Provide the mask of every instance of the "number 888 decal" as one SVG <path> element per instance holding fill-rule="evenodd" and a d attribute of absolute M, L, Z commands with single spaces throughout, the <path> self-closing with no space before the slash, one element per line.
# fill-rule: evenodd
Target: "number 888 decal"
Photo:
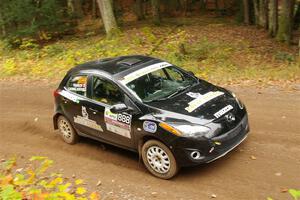
<path fill-rule="evenodd" d="M 131 118 L 132 116 L 131 115 L 123 114 L 118 114 L 117 119 L 119 122 L 125 123 L 130 125 L 131 123 Z"/>

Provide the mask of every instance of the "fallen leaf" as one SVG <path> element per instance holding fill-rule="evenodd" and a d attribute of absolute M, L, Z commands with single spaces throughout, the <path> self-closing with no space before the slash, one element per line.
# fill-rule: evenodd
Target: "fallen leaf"
<path fill-rule="evenodd" d="M 256 157 L 252 155 L 249 157 L 253 160 L 256 160 Z"/>
<path fill-rule="evenodd" d="M 281 176 L 283 174 L 280 172 L 275 173 L 276 176 Z"/>
<path fill-rule="evenodd" d="M 23 168 L 20 168 L 15 170 L 17 171 L 15 172 L 19 173 L 23 171 Z"/>
<path fill-rule="evenodd" d="M 86 193 L 86 189 L 82 187 L 78 187 L 76 190 L 76 193 L 80 195 L 85 194 Z"/>
<path fill-rule="evenodd" d="M 282 188 L 281 191 L 281 193 L 285 193 L 289 191 L 288 190 L 287 188 Z"/>
<path fill-rule="evenodd" d="M 96 185 L 99 186 L 103 183 L 99 180 Z"/>
<path fill-rule="evenodd" d="M 75 182 L 76 186 L 77 185 L 83 184 L 83 180 L 81 179 L 77 179 Z"/>

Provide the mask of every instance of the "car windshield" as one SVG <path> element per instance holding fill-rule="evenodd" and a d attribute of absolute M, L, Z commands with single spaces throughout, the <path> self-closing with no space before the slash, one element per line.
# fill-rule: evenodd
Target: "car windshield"
<path fill-rule="evenodd" d="M 192 86 L 198 83 L 198 79 L 191 75 L 173 66 L 170 66 L 163 68 L 144 75 L 135 79 L 125 85 L 132 91 L 144 102 L 160 101 L 180 93 Z"/>

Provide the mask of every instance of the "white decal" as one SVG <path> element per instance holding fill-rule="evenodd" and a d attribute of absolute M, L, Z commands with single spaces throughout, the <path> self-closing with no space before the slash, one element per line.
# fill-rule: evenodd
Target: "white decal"
<path fill-rule="evenodd" d="M 86 110 L 86 107 L 82 106 L 82 116 L 77 115 L 79 116 L 74 117 L 74 122 L 78 124 L 80 124 L 84 126 L 86 126 L 93 129 L 103 132 L 103 130 L 101 126 L 96 123 L 97 122 L 90 119 L 88 119 L 88 114 Z"/>
<path fill-rule="evenodd" d="M 193 98 L 197 98 L 202 95 L 199 93 L 198 93 L 189 92 L 185 94 Z"/>
<path fill-rule="evenodd" d="M 82 106 L 82 116 L 87 119 L 88 119 L 88 113 L 86 109 L 86 107 Z"/>
<path fill-rule="evenodd" d="M 201 95 L 192 101 L 188 103 L 190 105 L 184 109 L 188 111 L 188 112 L 192 112 L 198 108 L 202 105 L 215 98 L 224 94 L 225 93 L 218 91 L 214 92 L 210 91 L 212 92 L 209 92 L 203 95 Z"/>
<path fill-rule="evenodd" d="M 109 108 L 105 108 L 104 119 L 105 119 L 106 129 L 110 131 L 125 137 L 130 138 L 131 138 L 131 124 L 132 116 L 128 114 L 123 113 L 115 114 L 117 113 L 112 113 Z"/>
<path fill-rule="evenodd" d="M 148 132 L 153 133 L 155 133 L 157 129 L 157 126 L 155 122 L 148 121 L 144 121 L 143 124 L 143 129 Z"/>
<path fill-rule="evenodd" d="M 79 103 L 80 98 L 75 95 L 68 92 L 64 90 L 63 90 L 59 92 L 60 95 L 76 103 Z"/>
<path fill-rule="evenodd" d="M 122 136 L 129 138 L 131 138 L 131 136 L 130 131 L 119 127 L 120 126 L 113 125 L 108 123 L 107 122 L 106 127 L 107 130 Z"/>
<path fill-rule="evenodd" d="M 229 111 L 233 109 L 233 106 L 229 105 L 226 106 L 214 114 L 215 117 L 218 118 L 220 117 Z"/>
<path fill-rule="evenodd" d="M 82 88 L 78 87 L 79 88 L 75 87 L 69 87 L 68 89 L 71 91 L 77 92 L 78 91 L 82 92 L 86 92 L 86 88 Z"/>
<path fill-rule="evenodd" d="M 125 76 L 120 82 L 125 85 L 130 82 L 134 80 L 147 74 L 157 70 L 160 69 L 170 66 L 171 66 L 171 64 L 166 62 L 160 62 L 162 63 L 157 63 L 146 67 L 133 72 Z"/>

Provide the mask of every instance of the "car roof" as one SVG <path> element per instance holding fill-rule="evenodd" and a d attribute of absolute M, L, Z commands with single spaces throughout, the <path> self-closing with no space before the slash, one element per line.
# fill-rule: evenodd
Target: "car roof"
<path fill-rule="evenodd" d="M 76 66 L 70 70 L 69 70 L 68 74 L 72 74 L 80 72 L 85 72 L 100 73 L 104 73 L 109 76 L 113 77 L 121 77 L 126 75 L 127 74 L 147 66 L 162 61 L 159 59 L 147 56 L 139 55 L 130 55 L 128 56 L 123 56 L 112 58 L 108 58 L 96 60 L 81 64 Z"/>

